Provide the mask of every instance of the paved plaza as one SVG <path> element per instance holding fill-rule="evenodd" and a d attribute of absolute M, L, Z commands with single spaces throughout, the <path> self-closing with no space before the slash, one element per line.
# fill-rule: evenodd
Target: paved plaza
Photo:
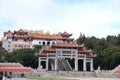
<path fill-rule="evenodd" d="M 7 80 L 28 80 L 25 78 L 12 78 L 10 79 L 4 79 Z"/>
<path fill-rule="evenodd" d="M 66 78 L 64 79 L 68 79 L 79 80 L 120 80 L 120 78 L 74 78 L 70 77 L 72 78 L 68 77 L 70 78 Z"/>
<path fill-rule="evenodd" d="M 72 77 L 70 78 L 70 77 L 64 77 L 65 79 L 74 79 L 74 80 L 120 80 L 120 78 L 72 78 Z M 26 78 L 12 78 L 12 79 L 10 79 L 10 80 L 28 80 Z M 8 80 L 9 80 L 9 79 Z"/>

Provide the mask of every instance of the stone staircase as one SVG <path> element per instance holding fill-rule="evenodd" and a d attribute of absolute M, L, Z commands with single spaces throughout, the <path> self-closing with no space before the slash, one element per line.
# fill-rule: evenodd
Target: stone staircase
<path fill-rule="evenodd" d="M 72 69 L 69 63 L 69 62 L 64 59 L 59 58 L 58 61 L 58 71 L 72 71 Z"/>

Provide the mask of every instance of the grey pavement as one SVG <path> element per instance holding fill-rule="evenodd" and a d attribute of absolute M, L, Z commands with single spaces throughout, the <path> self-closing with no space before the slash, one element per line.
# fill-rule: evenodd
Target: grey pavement
<path fill-rule="evenodd" d="M 76 78 L 78 77 L 74 78 L 70 77 L 72 78 L 68 77 L 70 78 L 66 77 L 61 77 L 67 79 L 80 80 L 120 80 L 120 78 Z"/>
<path fill-rule="evenodd" d="M 28 80 L 25 78 L 12 78 L 10 79 L 6 79 L 9 80 Z"/>
<path fill-rule="evenodd" d="M 120 78 L 85 78 L 73 77 L 75 78 L 71 77 L 59 77 L 61 78 L 68 79 L 81 80 L 120 80 Z M 28 80 L 25 78 L 13 78 L 11 79 L 6 79 L 9 80 Z"/>

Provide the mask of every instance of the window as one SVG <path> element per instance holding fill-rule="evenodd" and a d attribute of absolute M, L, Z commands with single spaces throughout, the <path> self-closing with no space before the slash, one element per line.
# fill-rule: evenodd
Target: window
<path fill-rule="evenodd" d="M 29 42 L 29 45 L 31 45 L 31 42 Z"/>
<path fill-rule="evenodd" d="M 55 44 L 55 42 L 52 42 L 52 44 Z"/>
<path fill-rule="evenodd" d="M 45 45 L 45 42 L 43 42 L 43 45 Z"/>
<path fill-rule="evenodd" d="M 62 51 L 62 53 L 71 53 L 71 51 Z"/>
<path fill-rule="evenodd" d="M 55 57 L 55 55 L 53 55 L 49 54 L 48 57 Z"/>
<path fill-rule="evenodd" d="M 17 39 L 14 40 L 17 41 Z"/>
<path fill-rule="evenodd" d="M 73 51 L 73 54 L 75 54 L 75 51 Z"/>
<path fill-rule="evenodd" d="M 10 44 L 10 41 L 7 43 Z"/>
<path fill-rule="evenodd" d="M 70 43 L 70 41 L 67 41 L 67 43 Z"/>
<path fill-rule="evenodd" d="M 10 45 L 7 46 L 10 47 Z"/>
<path fill-rule="evenodd" d="M 10 49 L 7 50 L 10 51 Z"/>
<path fill-rule="evenodd" d="M 19 47 L 24 47 L 21 45 L 19 45 Z"/>
<path fill-rule="evenodd" d="M 24 39 L 25 42 L 28 40 Z"/>
<path fill-rule="evenodd" d="M 41 44 L 41 42 L 38 43 Z"/>
<path fill-rule="evenodd" d="M 47 45 L 50 45 L 50 42 L 47 42 Z"/>
<path fill-rule="evenodd" d="M 61 51 L 57 51 L 57 53 L 61 53 Z"/>

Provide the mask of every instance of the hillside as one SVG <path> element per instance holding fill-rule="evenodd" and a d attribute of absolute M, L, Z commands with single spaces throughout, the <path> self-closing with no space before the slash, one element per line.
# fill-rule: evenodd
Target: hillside
<path fill-rule="evenodd" d="M 101 69 L 105 69 L 109 70 L 112 69 L 120 64 L 120 34 L 116 35 L 118 36 L 113 36 L 109 35 L 105 38 L 97 38 L 93 36 L 89 37 L 86 37 L 84 34 L 80 33 L 80 35 L 78 39 L 77 38 L 77 43 L 80 44 L 84 43 L 85 45 L 88 49 L 92 49 L 94 54 L 98 55 L 96 56 L 98 57 L 94 59 L 94 67 L 96 70 L 99 65 L 101 68 Z"/>

